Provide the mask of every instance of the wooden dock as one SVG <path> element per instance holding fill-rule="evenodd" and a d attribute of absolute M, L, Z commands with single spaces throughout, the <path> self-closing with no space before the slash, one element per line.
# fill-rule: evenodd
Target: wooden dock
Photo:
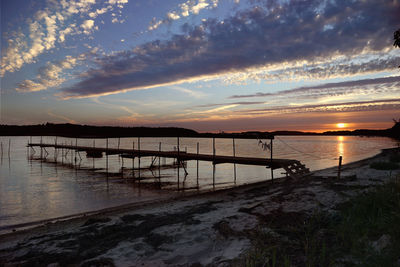
<path fill-rule="evenodd" d="M 85 151 L 89 155 L 100 154 L 105 153 L 105 155 L 119 155 L 124 158 L 158 157 L 163 158 L 172 158 L 180 162 L 192 160 L 203 161 L 208 161 L 213 163 L 213 165 L 226 163 L 247 165 L 264 166 L 272 170 L 281 168 L 285 170 L 287 176 L 294 178 L 298 178 L 306 175 L 310 173 L 309 169 L 305 167 L 305 165 L 300 163 L 300 161 L 291 159 L 274 159 L 268 158 L 246 157 L 230 156 L 210 154 L 188 153 L 181 151 L 164 151 L 131 149 L 119 148 L 112 148 L 81 146 L 74 145 L 56 144 L 34 143 L 28 143 L 28 147 L 52 148 L 57 149 L 65 149 L 79 151 Z"/>

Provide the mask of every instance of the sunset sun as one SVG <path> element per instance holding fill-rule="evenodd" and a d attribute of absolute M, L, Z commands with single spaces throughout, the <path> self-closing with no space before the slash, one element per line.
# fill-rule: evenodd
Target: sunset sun
<path fill-rule="evenodd" d="M 346 126 L 346 124 L 344 123 L 337 123 L 336 126 L 338 128 L 345 128 Z"/>

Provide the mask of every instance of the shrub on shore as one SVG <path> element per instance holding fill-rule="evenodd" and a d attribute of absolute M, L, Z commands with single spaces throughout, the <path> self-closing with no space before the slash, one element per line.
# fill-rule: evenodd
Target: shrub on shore
<path fill-rule="evenodd" d="M 237 262 L 239 266 L 332 266 L 336 265 L 351 266 L 398 266 L 400 262 L 398 251 L 400 244 L 400 174 L 395 180 L 386 184 L 379 186 L 368 192 L 362 194 L 339 206 L 336 213 L 317 212 L 306 220 L 300 225 L 287 227 L 283 226 L 272 227 L 266 226 L 269 231 L 259 230 L 252 235 L 253 247 Z"/>

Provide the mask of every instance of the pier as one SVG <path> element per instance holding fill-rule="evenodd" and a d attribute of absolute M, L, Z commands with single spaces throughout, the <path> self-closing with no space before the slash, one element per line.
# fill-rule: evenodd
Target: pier
<path fill-rule="evenodd" d="M 197 144 L 197 153 L 188 153 L 179 149 L 179 137 L 177 137 L 177 148 L 173 151 L 161 151 L 161 142 L 158 150 L 144 150 L 140 149 L 140 137 L 136 148 L 132 144 L 132 148 L 120 148 L 118 139 L 118 148 L 112 148 L 108 147 L 108 139 L 105 147 L 85 146 L 79 146 L 76 138 L 74 146 L 72 142 L 69 144 L 58 144 L 56 138 L 53 144 L 47 143 L 43 143 L 41 138 L 40 143 L 28 142 L 28 148 L 40 147 L 40 156 L 42 159 L 45 148 L 52 148 L 55 150 L 75 151 L 81 158 L 80 152 L 86 152 L 86 157 L 99 157 L 106 156 L 106 166 L 105 168 L 108 172 L 108 155 L 118 155 L 122 158 L 128 158 L 134 160 L 136 157 L 139 161 L 139 180 L 140 178 L 140 158 L 145 157 L 151 157 L 151 167 L 156 165 L 158 160 L 159 170 L 161 158 L 171 158 L 175 160 L 178 171 L 178 180 L 179 178 L 179 168 L 183 168 L 186 175 L 187 173 L 184 162 L 193 160 L 196 161 L 198 167 L 198 161 L 205 161 L 212 162 L 213 168 L 213 184 L 215 184 L 215 165 L 224 163 L 233 164 L 234 168 L 234 178 L 236 182 L 236 164 L 259 166 L 264 166 L 271 170 L 271 177 L 273 181 L 273 170 L 278 169 L 283 169 L 286 176 L 296 179 L 310 174 L 309 169 L 299 161 L 294 159 L 279 159 L 273 158 L 272 149 L 272 142 L 273 138 L 269 137 L 270 142 L 267 146 L 271 153 L 269 158 L 247 157 L 240 157 L 235 155 L 235 139 L 233 139 L 233 156 L 221 155 L 217 155 L 215 148 L 215 138 L 213 138 L 213 154 L 199 154 L 199 144 Z M 75 162 L 77 160 L 75 154 Z"/>

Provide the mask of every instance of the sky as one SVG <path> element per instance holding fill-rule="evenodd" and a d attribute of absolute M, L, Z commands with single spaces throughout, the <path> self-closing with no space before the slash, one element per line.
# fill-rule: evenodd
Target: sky
<path fill-rule="evenodd" d="M 0 124 L 72 123 L 94 125 L 129 126 L 169 126 L 190 128 L 202 132 L 222 132 L 291 130 L 316 131 L 390 128 L 393 124 L 392 119 L 400 119 L 400 48 L 393 47 L 393 32 L 400 28 L 400 0 L 321 0 L 105 0 L 46 0 L 1 0 L 1 61 Z"/>

